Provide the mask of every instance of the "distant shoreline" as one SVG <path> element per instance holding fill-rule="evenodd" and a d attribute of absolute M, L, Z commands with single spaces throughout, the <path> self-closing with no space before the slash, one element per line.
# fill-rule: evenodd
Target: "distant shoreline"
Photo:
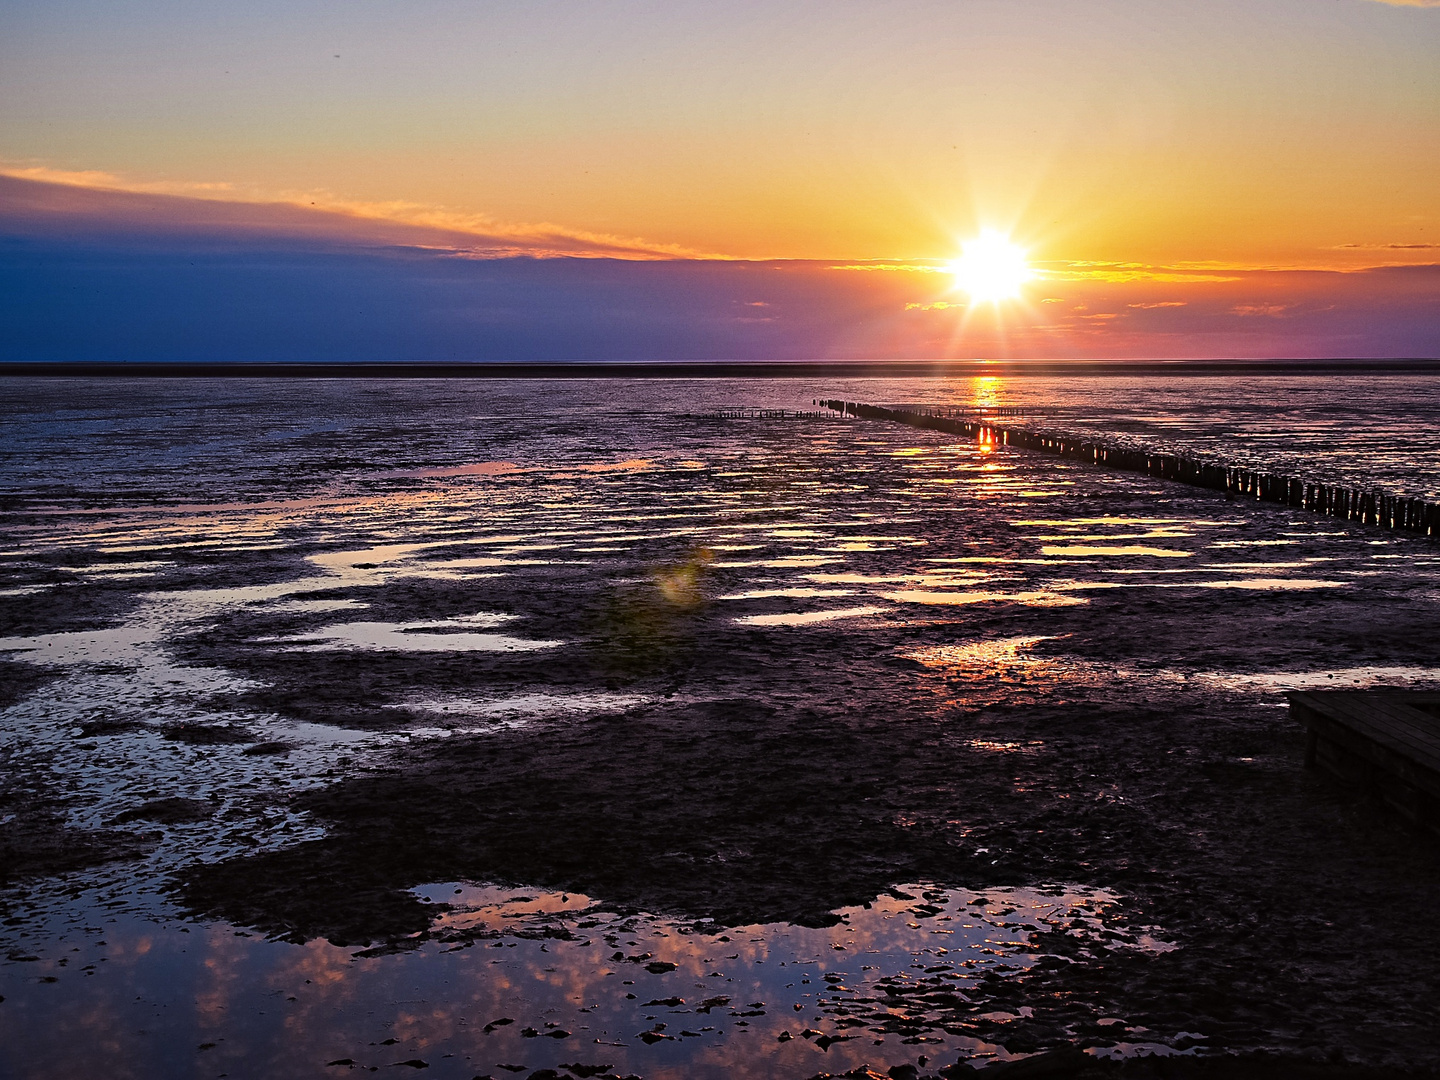
<path fill-rule="evenodd" d="M 487 379 L 654 378 L 752 378 L 815 377 L 887 378 L 1004 376 L 1233 375 L 1262 376 L 1323 374 L 1328 375 L 1440 374 L 1440 358 L 1392 358 L 1388 359 L 1229 359 L 1139 360 L 747 361 L 377 362 L 0 362 L 0 377 L 249 378 L 483 378 Z"/>

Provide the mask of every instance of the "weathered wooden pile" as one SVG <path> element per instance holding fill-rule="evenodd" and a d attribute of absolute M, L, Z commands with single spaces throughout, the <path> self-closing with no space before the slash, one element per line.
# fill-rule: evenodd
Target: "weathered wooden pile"
<path fill-rule="evenodd" d="M 791 419 L 795 420 L 806 419 L 830 419 L 834 416 L 831 412 L 757 408 L 745 407 L 731 407 L 698 414 L 685 414 L 686 419 Z"/>
<path fill-rule="evenodd" d="M 819 403 L 832 411 L 864 419 L 885 420 L 969 437 L 983 443 L 1024 448 L 1268 502 L 1284 504 L 1349 521 L 1430 536 L 1440 536 L 1440 505 L 1421 499 L 1310 481 L 1297 477 L 1258 471 L 1176 454 L 1153 452 L 1074 435 L 1000 426 L 949 407 L 919 410 L 891 409 L 854 402 L 824 400 Z"/>

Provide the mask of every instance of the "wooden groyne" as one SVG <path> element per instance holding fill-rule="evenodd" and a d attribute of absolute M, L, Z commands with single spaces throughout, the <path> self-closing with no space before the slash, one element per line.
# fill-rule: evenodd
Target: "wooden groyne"
<path fill-rule="evenodd" d="M 754 408 L 750 407 L 731 407 L 698 414 L 684 414 L 684 419 L 771 419 L 789 420 L 820 419 L 826 420 L 835 418 L 833 412 Z"/>
<path fill-rule="evenodd" d="M 951 406 L 920 410 L 891 409 L 854 402 L 824 400 L 817 402 L 832 411 L 863 419 L 885 420 L 964 436 L 993 446 L 1013 446 L 1254 499 L 1296 507 L 1348 521 L 1429 536 L 1440 536 L 1440 505 L 1423 499 L 1391 495 L 1380 491 L 1311 482 L 1302 478 L 1232 466 L 1183 455 L 1148 451 L 1081 436 L 997 425 L 972 415 L 968 419 Z"/>

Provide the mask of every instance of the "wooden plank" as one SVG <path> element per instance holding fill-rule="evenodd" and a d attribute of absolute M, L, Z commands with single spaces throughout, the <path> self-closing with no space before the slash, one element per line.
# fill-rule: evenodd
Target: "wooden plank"
<path fill-rule="evenodd" d="M 1403 692 L 1311 691 L 1289 693 L 1293 715 L 1307 724 L 1306 766 L 1319 766 L 1345 782 L 1362 787 L 1414 823 L 1440 831 L 1440 758 L 1404 739 L 1394 737 L 1392 726 L 1397 719 L 1413 730 L 1430 737 L 1437 727 L 1432 718 L 1407 703 L 1414 698 Z"/>
<path fill-rule="evenodd" d="M 1389 693 L 1382 695 L 1386 700 L 1421 713 L 1425 720 L 1435 731 L 1440 732 L 1440 692 L 1404 692 L 1402 693 Z"/>
<path fill-rule="evenodd" d="M 1417 745 L 1440 752 L 1440 736 L 1425 714 L 1420 711 L 1382 701 L 1353 700 L 1341 703 L 1341 713 L 1358 721 L 1382 729 Z"/>
<path fill-rule="evenodd" d="M 1345 783 L 1359 787 L 1395 807 L 1418 822 L 1440 828 L 1440 818 L 1434 814 L 1434 808 L 1440 805 L 1440 779 L 1427 772 L 1407 775 L 1406 762 L 1397 758 L 1376 760 L 1365 752 L 1380 749 L 1373 744 L 1358 749 L 1321 738 L 1319 742 L 1316 764 Z"/>
<path fill-rule="evenodd" d="M 1354 731 L 1354 729 L 1323 720 L 1312 727 L 1320 743 L 1339 746 L 1355 757 L 1362 758 L 1389 773 L 1409 783 L 1440 793 L 1440 773 L 1410 756 Z"/>
<path fill-rule="evenodd" d="M 1425 713 L 1398 702 L 1356 695 L 1340 702 L 1340 713 L 1358 723 L 1364 723 L 1405 742 L 1430 755 L 1440 756 L 1440 726 Z"/>
<path fill-rule="evenodd" d="M 1440 748 L 1440 733 L 1427 715 L 1419 710 L 1400 705 L 1381 706 L 1376 711 L 1388 725 L 1398 732 L 1404 732 L 1408 738 L 1420 744 L 1432 747 Z"/>
<path fill-rule="evenodd" d="M 1418 747 L 1395 737 L 1383 727 L 1361 721 L 1336 710 L 1314 710 L 1302 706 L 1296 710 L 1297 719 L 1302 719 L 1330 739 L 1336 739 L 1339 733 L 1348 733 L 1350 737 L 1344 741 L 1360 740 L 1358 744 L 1370 743 L 1419 766 L 1429 772 L 1440 772 L 1439 763 L 1424 751 L 1425 747 Z"/>
<path fill-rule="evenodd" d="M 1341 719 L 1329 714 L 1324 714 L 1330 723 L 1351 731 L 1364 738 L 1416 762 L 1434 771 L 1440 772 L 1440 754 L 1424 743 L 1419 744 L 1399 737 L 1384 727 L 1356 721 L 1353 717 Z"/>
<path fill-rule="evenodd" d="M 1434 721 L 1427 714 L 1398 702 L 1369 697 L 1362 692 L 1335 691 L 1326 693 L 1300 692 L 1291 695 L 1292 701 L 1301 700 L 1311 709 L 1359 731 L 1370 737 L 1415 755 L 1430 767 L 1440 769 L 1440 721 Z"/>

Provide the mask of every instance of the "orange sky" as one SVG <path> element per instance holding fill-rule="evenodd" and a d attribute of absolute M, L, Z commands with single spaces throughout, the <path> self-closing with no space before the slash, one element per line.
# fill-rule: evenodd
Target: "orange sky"
<path fill-rule="evenodd" d="M 234 199 L 286 200 L 466 227 L 621 238 L 649 249 L 751 258 L 942 259 L 983 224 L 1009 230 L 1040 259 L 1297 267 L 1432 261 L 1440 220 L 1440 7 L 1361 0 L 1151 0 L 766 3 L 320 3 L 231 5 L 146 1 L 123 5 L 59 1 L 9 6 L 0 50 L 0 164 L 14 176 L 88 175 L 105 185 Z"/>

